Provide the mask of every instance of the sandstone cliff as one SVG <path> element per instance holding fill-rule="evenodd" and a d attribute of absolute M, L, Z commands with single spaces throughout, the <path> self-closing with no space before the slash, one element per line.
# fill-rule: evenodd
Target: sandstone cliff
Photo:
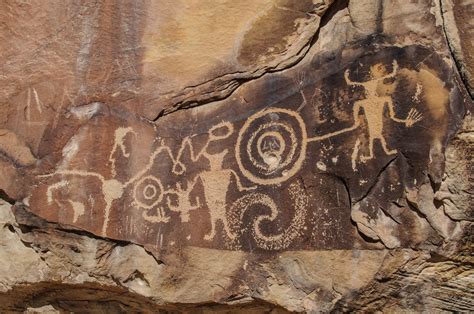
<path fill-rule="evenodd" d="M 5 312 L 252 312 L 326 312 L 471 311 L 474 307 L 474 276 L 472 252 L 474 121 L 472 117 L 474 82 L 474 0 L 266 0 L 18 1 L 0 3 L 0 227 L 0 311 Z"/>

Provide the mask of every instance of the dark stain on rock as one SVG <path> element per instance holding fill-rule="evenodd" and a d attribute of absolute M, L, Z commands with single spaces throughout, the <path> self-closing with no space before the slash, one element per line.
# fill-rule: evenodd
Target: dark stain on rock
<path fill-rule="evenodd" d="M 141 84 L 142 60 L 144 48 L 141 47 L 141 41 L 145 20 L 145 5 L 143 1 L 125 1 L 121 2 L 109 1 L 104 1 L 96 9 L 97 13 L 92 12 L 88 18 L 84 20 L 84 38 L 82 38 L 82 47 L 79 51 L 77 58 L 81 60 L 81 73 L 77 73 L 79 94 L 76 103 L 86 103 L 94 101 L 99 101 L 122 106 L 132 97 L 136 105 L 137 100 L 136 93 Z M 118 27 L 120 31 L 112 31 Z M 87 29 L 91 34 L 87 35 Z"/>
<path fill-rule="evenodd" d="M 474 32 L 473 28 L 474 22 L 474 4 L 468 1 L 462 2 L 453 1 L 453 11 L 454 17 L 458 30 L 463 60 L 458 60 L 460 56 L 453 56 L 458 63 L 462 61 L 460 72 L 461 75 L 467 83 L 472 99 L 474 94 L 474 42 L 473 44 L 474 36 Z"/>
<path fill-rule="evenodd" d="M 44 142 L 57 149 L 66 141 L 54 135 L 75 133 L 77 144 L 70 154 L 54 150 L 49 169 L 45 167 L 32 192 L 31 202 L 36 213 L 50 220 L 74 225 L 99 235 L 139 243 L 159 250 L 180 250 L 186 246 L 261 252 L 301 249 L 377 248 L 371 241 L 362 241 L 357 232 L 362 229 L 368 238 L 381 241 L 388 247 L 407 246 L 421 241 L 416 235 L 416 215 L 406 216 L 401 212 L 405 205 L 396 206 L 404 196 L 405 188 L 417 187 L 424 179 L 430 163 L 432 147 L 446 143 L 448 135 L 458 122 L 453 118 L 462 106 L 445 98 L 440 103 L 428 95 L 439 80 L 445 83 L 442 89 L 454 89 L 452 73 L 436 54 L 426 48 L 412 46 L 405 48 L 371 48 L 351 53 L 331 56 L 321 67 L 312 62 L 296 71 L 267 76 L 242 92 L 245 103 L 233 97 L 212 108 L 181 112 L 162 118 L 159 125 L 153 125 L 116 110 L 105 110 L 79 127 L 65 123 L 46 135 Z M 409 223 L 414 236 L 407 235 L 404 221 Z"/>

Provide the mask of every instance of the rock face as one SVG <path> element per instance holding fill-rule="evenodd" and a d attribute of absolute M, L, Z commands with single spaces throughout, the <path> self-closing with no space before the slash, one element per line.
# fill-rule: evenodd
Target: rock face
<path fill-rule="evenodd" d="M 304 1 L 160 1 L 47 2 L 7 2 L 1 9 L 1 64 L 0 175 L 0 233 L 0 310 L 5 311 L 100 311 L 123 312 L 189 311 L 310 312 L 351 311 L 468 311 L 474 307 L 472 256 L 473 187 L 472 162 L 474 144 L 472 115 L 473 71 L 473 1 L 322 0 Z"/>

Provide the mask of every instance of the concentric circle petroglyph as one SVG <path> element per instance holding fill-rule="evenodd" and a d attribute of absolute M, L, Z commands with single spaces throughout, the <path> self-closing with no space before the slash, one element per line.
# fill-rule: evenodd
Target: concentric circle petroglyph
<path fill-rule="evenodd" d="M 291 110 L 280 108 L 271 108 L 259 112 L 249 117 L 240 130 L 237 140 L 235 152 L 238 165 L 242 174 L 250 180 L 255 183 L 266 185 L 279 184 L 289 179 L 299 171 L 304 161 L 306 153 L 307 137 L 306 129 L 304 121 L 298 113 Z"/>
<path fill-rule="evenodd" d="M 140 179 L 135 185 L 133 189 L 133 196 L 135 201 L 137 205 L 145 209 L 151 209 L 163 200 L 163 187 L 159 179 L 151 175 L 149 175 Z"/>
<path fill-rule="evenodd" d="M 144 188 L 143 193 L 144 198 L 148 200 L 152 199 L 156 196 L 157 192 L 157 190 L 155 186 L 151 184 L 147 184 Z"/>

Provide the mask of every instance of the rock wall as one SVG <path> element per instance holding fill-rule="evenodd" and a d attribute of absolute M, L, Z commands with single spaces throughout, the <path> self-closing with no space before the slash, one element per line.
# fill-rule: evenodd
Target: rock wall
<path fill-rule="evenodd" d="M 53 312 L 57 311 L 156 312 L 282 312 L 397 311 L 468 311 L 474 307 L 472 256 L 474 122 L 472 118 L 474 1 L 468 0 L 378 0 L 140 1 L 104 1 L 6 1 L 0 8 L 1 67 L 0 76 L 0 257 L 0 310 L 6 311 Z"/>

